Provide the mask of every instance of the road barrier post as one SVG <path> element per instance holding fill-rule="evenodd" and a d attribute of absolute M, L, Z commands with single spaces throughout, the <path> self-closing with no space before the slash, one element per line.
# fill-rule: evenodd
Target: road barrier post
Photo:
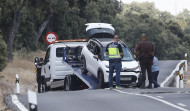
<path fill-rule="evenodd" d="M 176 88 L 179 88 L 179 78 L 180 80 L 179 75 L 179 70 L 175 73 L 177 73 L 176 80 Z"/>
<path fill-rule="evenodd" d="M 16 74 L 16 93 L 19 94 L 20 94 L 20 89 L 19 80 L 19 76 L 20 75 Z"/>
<path fill-rule="evenodd" d="M 181 64 L 180 69 L 180 77 L 179 75 L 180 79 L 180 88 L 184 88 L 184 80 L 183 82 L 184 74 L 184 70 L 183 72 L 184 68 L 183 70 L 184 67 L 183 66 L 185 65 Z"/>
<path fill-rule="evenodd" d="M 189 70 L 188 69 L 188 57 L 186 52 L 185 57 L 185 71 Z"/>
<path fill-rule="evenodd" d="M 37 94 L 34 92 L 29 90 L 28 93 L 28 99 L 29 107 L 29 111 L 37 111 Z"/>

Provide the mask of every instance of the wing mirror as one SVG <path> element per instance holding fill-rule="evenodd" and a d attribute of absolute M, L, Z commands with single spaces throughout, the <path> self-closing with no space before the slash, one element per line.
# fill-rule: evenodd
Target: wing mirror
<path fill-rule="evenodd" d="M 35 61 L 34 62 L 36 67 L 39 63 L 39 57 L 35 57 Z"/>
<path fill-rule="evenodd" d="M 97 62 L 99 58 L 98 55 L 94 55 L 93 58 L 97 59 Z"/>

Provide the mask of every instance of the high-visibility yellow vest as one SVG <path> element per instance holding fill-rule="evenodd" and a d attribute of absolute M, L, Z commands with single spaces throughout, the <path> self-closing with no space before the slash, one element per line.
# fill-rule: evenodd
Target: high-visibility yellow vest
<path fill-rule="evenodd" d="M 115 58 L 121 58 L 119 51 L 119 49 L 115 47 L 109 46 L 108 50 L 109 56 L 110 59 Z"/>

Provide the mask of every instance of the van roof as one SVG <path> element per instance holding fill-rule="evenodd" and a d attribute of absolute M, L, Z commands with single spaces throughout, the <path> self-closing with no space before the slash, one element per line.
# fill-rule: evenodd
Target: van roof
<path fill-rule="evenodd" d="M 60 47 L 58 46 L 63 47 L 67 47 L 65 46 L 74 47 L 81 46 L 85 46 L 87 42 L 62 42 L 58 43 L 55 43 L 48 46 L 49 47 L 56 46 Z"/>

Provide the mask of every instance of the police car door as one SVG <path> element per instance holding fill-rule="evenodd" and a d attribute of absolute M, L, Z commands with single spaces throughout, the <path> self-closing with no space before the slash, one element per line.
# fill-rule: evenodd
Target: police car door
<path fill-rule="evenodd" d="M 92 68 L 92 73 L 96 75 L 97 77 L 98 67 L 98 63 L 100 60 L 100 58 L 96 59 L 97 58 L 92 57 L 95 55 L 95 56 L 99 56 L 100 57 L 99 54 L 100 56 L 100 47 L 96 44 L 94 44 L 93 53 L 92 51 L 93 55 L 91 56 L 91 62 L 92 60 L 91 64 Z"/>
<path fill-rule="evenodd" d="M 45 78 L 50 78 L 50 48 L 48 48 L 46 54 L 44 61 L 44 68 L 43 71 L 44 69 Z"/>

